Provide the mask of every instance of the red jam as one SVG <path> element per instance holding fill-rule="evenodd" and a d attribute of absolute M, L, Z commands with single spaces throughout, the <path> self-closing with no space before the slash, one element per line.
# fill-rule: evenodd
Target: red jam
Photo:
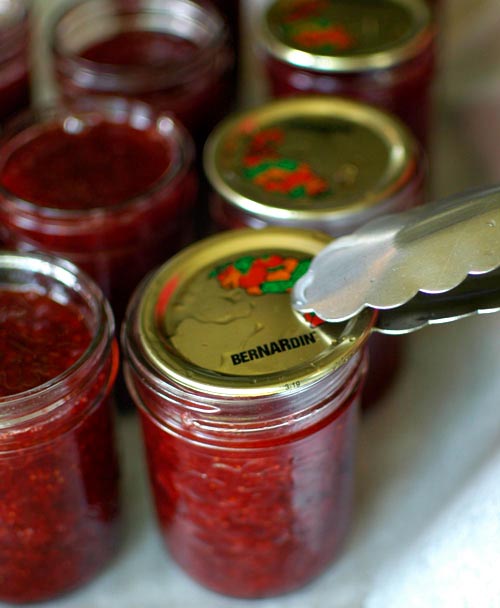
<path fill-rule="evenodd" d="M 344 403 L 330 418 L 285 439 L 276 437 L 271 428 L 259 440 L 236 446 L 229 440 L 216 446 L 195 445 L 196 433 L 181 437 L 171 436 L 147 414 L 141 416 L 154 499 L 162 534 L 172 556 L 194 579 L 214 591 L 236 597 L 257 598 L 282 594 L 300 587 L 322 572 L 342 547 L 349 525 L 352 509 L 354 449 L 359 399 L 359 392 Z M 149 407 L 155 408 L 154 395 L 142 393 Z M 261 403 L 263 409 L 274 405 Z"/>
<path fill-rule="evenodd" d="M 385 109 L 401 118 L 411 129 L 422 144 L 427 148 L 429 141 L 431 106 L 430 89 L 435 69 L 434 27 L 427 13 L 426 26 L 421 32 L 415 24 L 414 40 L 404 34 L 415 49 L 402 52 L 396 45 L 405 38 L 399 33 L 404 24 L 411 32 L 407 15 L 395 11 L 399 6 L 406 7 L 405 3 L 382 0 L 371 3 L 342 0 L 335 9 L 331 9 L 332 0 L 301 0 L 295 12 L 283 10 L 282 23 L 276 23 L 270 37 L 272 41 L 265 42 L 265 67 L 271 93 L 274 97 L 320 94 L 343 96 L 366 102 Z M 291 46 L 287 54 L 274 50 L 274 35 Z M 419 14 L 425 11 L 424 0 L 413 0 L 407 5 Z M 372 44 L 372 38 L 377 29 L 382 32 L 380 44 Z M 300 52 L 310 59 L 295 62 L 294 50 Z M 339 22 L 328 11 L 338 9 L 341 17 Z M 281 0 L 275 0 L 274 6 L 289 6 Z M 391 31 L 395 32 L 392 49 L 390 35 Z M 389 12 L 386 24 L 384 10 Z M 347 4 L 346 14 L 341 12 Z M 331 67 L 327 67 L 327 61 L 331 61 Z"/>
<path fill-rule="evenodd" d="M 30 101 L 29 68 L 29 34 L 28 11 L 23 0 L 5 0 L 0 6 L 0 124 L 5 122 L 10 116 L 27 107 Z"/>
<path fill-rule="evenodd" d="M 154 65 L 163 66 L 167 64 L 181 69 L 184 62 L 192 60 L 198 52 L 197 46 L 192 42 L 181 37 L 161 32 L 132 31 L 128 32 L 121 32 L 111 37 L 97 43 L 81 51 L 80 56 L 85 59 L 99 63 L 126 66 L 143 66 Z"/>
<path fill-rule="evenodd" d="M 67 131 L 61 124 L 52 125 L 37 133 L 22 135 L 26 142 L 13 150 L 4 164 L 0 178 L 3 187 L 17 197 L 45 207 L 73 210 L 95 209 L 116 206 L 151 189 L 167 171 L 171 161 L 170 152 L 159 137 L 126 125 L 103 122 L 80 132 Z"/>
<path fill-rule="evenodd" d="M 74 364 L 86 350 L 91 340 L 90 332 L 83 319 L 76 311 L 36 292 L 12 292 L 0 290 L 0 367 L 2 371 L 0 378 L 0 398 L 25 391 L 45 383 L 59 375 Z"/>
<path fill-rule="evenodd" d="M 193 230 L 192 211 L 195 202 L 196 184 L 191 168 L 192 152 L 189 137 L 169 118 L 147 114 L 151 111 L 143 105 L 123 106 L 115 115 L 107 110 L 71 113 L 63 110 L 55 110 L 34 119 L 31 124 L 20 123 L 16 132 L 6 133 L 0 153 L 0 219 L 5 243 L 9 248 L 51 252 L 73 261 L 95 278 L 110 299 L 119 320 L 133 288 L 151 268 L 161 263 L 191 239 Z M 134 126 L 140 118 L 143 124 L 139 129 Z"/>
<path fill-rule="evenodd" d="M 372 313 L 364 313 L 348 327 L 333 328 L 292 312 L 288 290 L 309 266 L 311 256 L 330 240 L 317 232 L 268 228 L 260 231 L 246 230 L 223 233 L 190 247 L 159 269 L 139 289 L 131 303 L 123 334 L 127 385 L 140 412 L 156 511 L 163 538 L 173 558 L 196 580 L 216 592 L 238 597 L 259 598 L 288 592 L 309 582 L 338 555 L 348 530 L 351 512 L 357 409 L 366 369 L 363 346 L 373 323 Z"/>
<path fill-rule="evenodd" d="M 156 3 L 149 7 L 150 0 L 145 0 L 132 8 L 112 6 L 102 0 L 91 0 L 94 10 L 91 15 L 80 18 L 89 2 L 80 3 L 69 9 L 58 23 L 54 32 L 56 74 L 63 95 L 68 99 L 76 99 L 84 95 L 111 95 L 137 99 L 149 104 L 159 111 L 174 112 L 195 137 L 201 141 L 230 106 L 229 99 L 235 95 L 231 91 L 230 72 L 233 62 L 223 18 L 209 5 L 204 6 L 184 0 L 172 0 L 161 7 Z M 150 20 L 152 14 L 157 19 L 154 31 L 139 28 L 144 15 Z M 73 35 L 76 30 L 82 42 L 77 48 L 74 44 Z M 96 41 L 96 26 L 102 34 Z"/>
<path fill-rule="evenodd" d="M 40 601 L 57 596 L 79 586 L 98 574 L 115 552 L 118 544 L 119 519 L 118 465 L 115 450 L 110 393 L 118 364 L 116 347 L 112 347 L 108 328 L 104 328 L 102 340 L 95 340 L 86 312 L 70 302 L 57 302 L 48 294 L 33 290 L 27 283 L 19 289 L 1 288 L 0 296 L 0 496 L 0 600 L 14 603 Z M 46 285 L 55 279 L 43 275 L 43 269 L 33 281 L 44 280 Z M 0 275 L 4 279 L 3 257 L 15 255 L 5 253 L 0 258 Z M 14 281 L 22 272 L 17 265 L 12 274 Z"/>

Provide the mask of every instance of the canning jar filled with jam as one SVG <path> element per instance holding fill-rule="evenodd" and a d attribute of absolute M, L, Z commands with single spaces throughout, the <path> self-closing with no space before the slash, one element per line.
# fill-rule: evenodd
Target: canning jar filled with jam
<path fill-rule="evenodd" d="M 114 325 L 109 306 L 97 285 L 70 263 L 48 256 L 0 251 L 0 507 L 0 601 L 16 603 L 46 600 L 79 586 L 98 574 L 116 551 L 119 529 L 119 498 L 117 457 L 115 451 L 111 393 L 118 365 L 118 350 L 113 337 Z"/>
<path fill-rule="evenodd" d="M 214 191 L 210 204 L 215 229 L 249 227 L 260 228 L 271 225 L 323 230 L 335 238 L 350 233 L 371 219 L 387 213 L 404 211 L 424 202 L 426 165 L 419 145 L 408 129 L 395 117 L 374 107 L 357 101 L 326 96 L 276 100 L 257 108 L 229 117 L 218 126 L 209 138 L 205 150 L 205 170 Z M 397 337 L 375 334 L 370 340 L 371 365 L 364 397 L 365 404 L 377 401 L 394 380 L 401 365 L 403 342 Z"/>
<path fill-rule="evenodd" d="M 173 111 L 196 138 L 201 140 L 231 105 L 233 52 L 230 47 L 226 22 L 211 3 L 202 4 L 189 0 L 118 0 L 114 2 L 103 0 L 83 0 L 69 7 L 57 21 L 52 33 L 52 43 L 57 81 L 62 95 L 68 100 L 90 95 L 111 95 L 137 99 L 148 103 L 160 111 Z"/>
<path fill-rule="evenodd" d="M 260 44 L 271 93 L 275 96 L 295 96 L 299 94 L 327 94 L 351 97 L 382 107 L 399 116 L 411 129 L 424 146 L 428 145 L 430 122 L 430 91 L 435 65 L 435 24 L 425 0 L 299 0 L 292 2 L 285 0 L 275 0 L 263 15 L 260 30 Z"/>
<path fill-rule="evenodd" d="M 193 215 L 196 198 L 196 179 L 192 166 L 194 153 L 191 138 L 171 115 L 157 113 L 145 104 L 117 99 L 75 108 L 56 107 L 25 115 L 12 122 L 0 142 L 0 230 L 8 248 L 50 252 L 72 261 L 91 275 L 110 299 L 119 320 L 132 291 L 143 276 L 192 239 Z"/>
<path fill-rule="evenodd" d="M 29 15 L 27 6 L 24 0 L 3 0 L 0 4 L 0 124 L 4 123 L 11 115 L 23 109 L 29 105 L 30 99 L 29 70 Z"/>
<path fill-rule="evenodd" d="M 137 291 L 129 308 L 123 332 L 125 371 L 129 390 L 140 411 L 153 494 L 161 532 L 174 559 L 198 582 L 225 595 L 253 598 L 282 594 L 304 585 L 326 567 L 339 552 L 348 530 L 351 511 L 357 408 L 366 368 L 364 345 L 375 319 L 369 311 L 344 324 L 322 324 L 317 317 L 301 315 L 292 310 L 289 290 L 306 271 L 313 256 L 329 242 L 329 237 L 320 232 L 275 228 L 226 232 L 190 246 L 148 278 Z"/>

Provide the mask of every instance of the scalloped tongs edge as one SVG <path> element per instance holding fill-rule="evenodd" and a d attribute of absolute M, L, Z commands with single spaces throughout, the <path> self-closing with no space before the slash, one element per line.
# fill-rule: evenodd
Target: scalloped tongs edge
<path fill-rule="evenodd" d="M 350 235 L 336 239 L 314 258 L 308 271 L 295 285 L 292 296 L 293 306 L 301 312 L 313 312 L 326 321 L 333 322 L 346 321 L 367 307 L 379 310 L 375 331 L 396 334 L 409 333 L 430 324 L 450 322 L 469 315 L 500 311 L 500 185 L 467 192 L 416 208 L 406 212 L 380 217 L 368 223 Z"/>

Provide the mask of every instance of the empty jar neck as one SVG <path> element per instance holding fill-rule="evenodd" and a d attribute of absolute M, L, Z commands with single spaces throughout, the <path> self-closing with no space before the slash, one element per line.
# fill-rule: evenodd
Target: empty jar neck
<path fill-rule="evenodd" d="M 187 0 L 142 0 L 114 2 L 107 0 L 85 0 L 68 9 L 55 23 L 52 34 L 52 45 L 58 71 L 79 86 L 104 92 L 118 91 L 128 94 L 140 93 L 146 90 L 181 86 L 199 78 L 204 71 L 218 68 L 219 64 L 226 64 L 225 59 L 221 61 L 221 55 L 225 56 L 228 33 L 225 23 L 221 17 L 212 7 Z M 183 60 L 178 58 L 173 62 L 167 60 L 163 63 L 143 65 L 121 65 L 96 61 L 81 56 L 86 50 L 104 41 L 112 39 L 121 34 L 135 33 L 161 33 L 187 42 L 192 48 Z"/>

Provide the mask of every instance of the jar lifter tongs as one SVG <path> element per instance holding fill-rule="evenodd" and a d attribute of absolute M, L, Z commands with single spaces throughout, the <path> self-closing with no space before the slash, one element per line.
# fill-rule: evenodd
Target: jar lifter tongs
<path fill-rule="evenodd" d="M 308 271 L 297 283 L 292 294 L 294 307 L 302 312 L 314 312 L 322 319 L 332 322 L 346 321 L 367 307 L 380 310 L 374 331 L 391 334 L 409 333 L 430 324 L 449 322 L 472 314 L 500 312 L 500 186 L 473 191 L 422 206 L 407 212 L 383 216 L 368 223 L 350 235 L 336 239 L 314 258 Z"/>

